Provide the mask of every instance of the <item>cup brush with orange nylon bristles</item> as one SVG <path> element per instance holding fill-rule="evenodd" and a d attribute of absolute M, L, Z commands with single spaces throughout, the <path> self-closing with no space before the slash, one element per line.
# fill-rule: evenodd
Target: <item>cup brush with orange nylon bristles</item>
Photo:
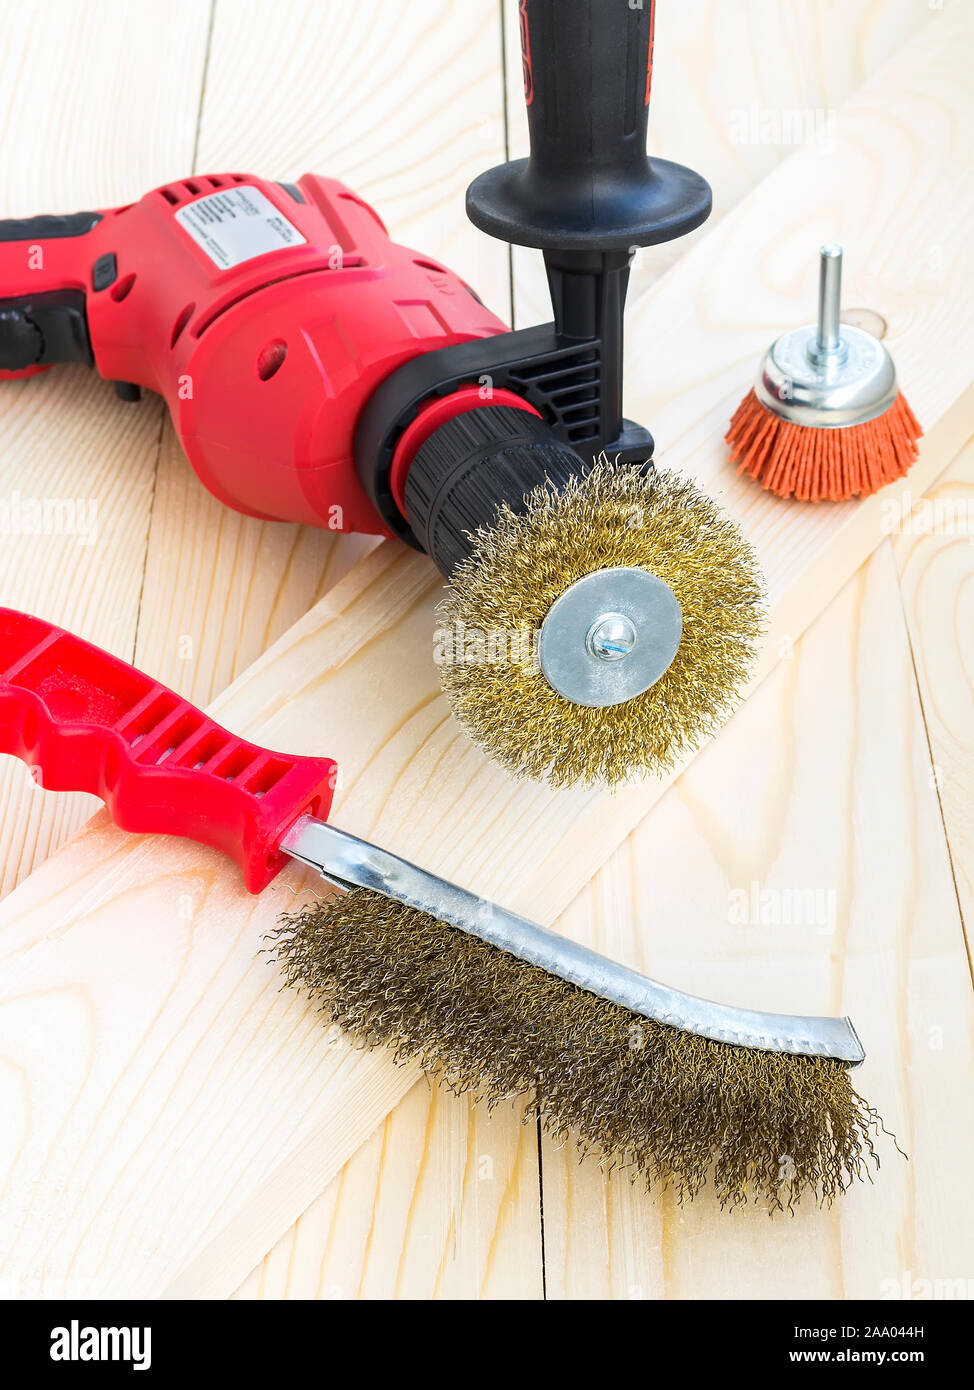
<path fill-rule="evenodd" d="M 898 387 L 894 365 L 884 345 L 864 329 L 840 323 L 841 247 L 830 243 L 820 248 L 819 310 L 817 322 L 780 336 L 766 354 L 755 386 L 749 391 L 733 416 L 726 437 L 739 470 L 779 496 L 805 501 L 846 500 L 855 496 L 865 497 L 905 475 L 917 458 L 921 427 Z"/>
<path fill-rule="evenodd" d="M 261 892 L 290 857 L 314 869 L 342 892 L 282 919 L 273 947 L 287 983 L 300 986 L 362 1046 L 388 1045 L 396 1062 L 412 1058 L 457 1091 L 474 1090 L 491 1102 L 530 1092 L 535 1113 L 552 1134 L 568 1137 L 690 1197 L 711 1177 L 720 1202 L 740 1202 L 759 1193 L 774 1208 L 789 1206 L 807 1189 L 826 1202 L 869 1169 L 878 1117 L 851 1086 L 848 1071 L 865 1057 L 849 1019 L 761 1013 L 714 1003 L 668 988 L 318 819 L 330 811 L 336 768 L 332 759 L 281 755 L 234 737 L 173 692 L 101 650 L 27 614 L 0 608 L 0 748 L 35 767 L 51 790 L 84 790 L 102 796 L 116 824 L 127 830 L 179 834 L 220 849 L 238 862 L 250 892 Z"/>

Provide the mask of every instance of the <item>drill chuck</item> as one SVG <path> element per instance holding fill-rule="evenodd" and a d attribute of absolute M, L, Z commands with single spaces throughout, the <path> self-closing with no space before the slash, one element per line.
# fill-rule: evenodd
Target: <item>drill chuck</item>
<path fill-rule="evenodd" d="M 525 496 L 547 480 L 559 493 L 571 478 L 581 478 L 586 467 L 577 452 L 555 437 L 549 425 L 528 411 L 508 406 L 485 406 L 459 415 L 439 426 L 418 450 L 410 466 L 405 488 L 406 513 L 414 534 L 447 579 L 473 551 L 472 536 L 478 529 L 492 526 L 503 503 L 519 516 L 526 510 Z"/>

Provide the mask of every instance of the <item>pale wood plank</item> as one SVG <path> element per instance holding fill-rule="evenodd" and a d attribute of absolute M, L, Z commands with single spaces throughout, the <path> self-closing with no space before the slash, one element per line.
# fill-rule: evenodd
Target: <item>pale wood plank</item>
<path fill-rule="evenodd" d="M 463 214 L 463 190 L 481 166 L 504 158 L 504 122 L 499 17 L 493 7 L 452 5 L 443 0 L 411 0 L 394 11 L 378 0 L 350 8 L 339 0 L 258 1 L 242 13 L 232 5 L 216 6 L 196 156 L 196 171 L 244 169 L 287 180 L 312 170 L 343 179 L 378 207 L 393 236 L 447 262 L 480 286 L 484 298 L 505 308 L 511 295 L 506 250 L 475 233 Z M 300 616 L 375 542 L 372 538 L 348 537 L 229 515 L 203 490 L 188 467 L 167 420 L 150 536 L 143 613 L 154 616 L 140 627 L 138 659 L 195 700 L 209 700 Z"/>
<path fill-rule="evenodd" d="M 768 141 L 775 117 L 785 113 L 795 129 L 798 116 L 827 139 L 836 107 L 885 61 L 898 45 L 926 21 L 927 15 L 909 0 L 894 0 L 878 8 L 869 0 L 838 8 L 809 3 L 789 8 L 694 1 L 660 7 L 657 34 L 658 61 L 651 124 L 651 148 L 706 171 L 715 185 L 715 207 L 711 227 L 790 150 L 787 144 Z M 314 1205 L 247 1281 L 248 1292 L 265 1298 L 321 1296 L 314 1251 L 320 1222 L 311 1216 Z M 522 94 L 516 4 L 505 0 L 508 120 L 513 157 L 527 152 L 526 125 Z M 540 321 L 550 316 L 540 255 L 515 248 L 517 323 Z M 387 1181 L 421 1155 L 428 1136 L 410 1095 L 394 1113 L 417 1113 L 417 1123 L 408 1135 L 400 1125 L 394 1150 L 386 1149 Z M 634 268 L 629 303 L 687 248 L 686 240 L 639 252 Z M 329 1190 L 347 1204 L 356 1191 L 344 1173 Z M 466 1125 L 468 1111 L 459 1104 L 443 1111 L 445 1124 Z M 575 1210 L 577 1220 L 589 1221 L 584 1204 Z M 328 1260 L 336 1259 L 332 1232 Z M 438 1258 L 435 1247 L 427 1247 L 430 1259 Z"/>
<path fill-rule="evenodd" d="M 850 1012 L 868 1050 L 860 1085 L 898 1135 L 909 1164 L 886 1141 L 875 1185 L 858 1187 L 826 1213 L 805 1202 L 794 1219 L 769 1221 L 761 1207 L 726 1214 L 704 1200 L 682 1210 L 670 1196 L 648 1196 L 619 1174 L 608 1176 L 543 1143 L 547 1289 L 552 1297 L 876 1298 L 907 1269 L 917 1278 L 962 1277 L 970 1259 L 967 1156 L 974 1141 L 974 1103 L 968 1082 L 974 1062 L 974 999 L 891 552 L 885 544 L 841 593 L 718 740 L 686 772 L 561 922 L 567 934 L 712 995 L 734 994 L 773 1009 L 800 992 L 815 1010 Z M 803 923 L 744 923 L 730 914 L 752 886 L 762 910 L 785 912 L 788 892 L 809 893 Z"/>
<path fill-rule="evenodd" d="M 763 1211 L 720 1214 L 705 1201 L 686 1209 L 578 1160 L 574 1150 L 542 1144 L 546 1287 L 553 1298 L 764 1297 L 879 1297 L 893 1280 L 963 1277 L 970 1240 L 958 1213 L 968 1207 L 964 1156 L 974 1141 L 974 1105 L 967 1082 L 974 1059 L 974 1010 L 957 907 L 894 566 L 884 545 L 843 590 L 712 746 L 696 760 L 557 923 L 565 934 L 668 979 L 684 978 L 720 997 L 732 975 L 736 991 L 772 1008 L 814 983 L 810 1008 L 851 1011 L 870 1049 L 863 1087 L 899 1134 L 909 1165 L 887 1144 L 876 1186 L 851 1193 L 829 1214 L 804 1206 L 797 1219 L 769 1223 Z M 357 1272 L 361 1256 L 356 1230 L 334 1225 L 336 1207 L 368 1206 L 360 1169 L 374 1182 L 377 1141 L 371 1141 L 247 1281 L 242 1297 L 332 1297 L 339 1286 L 319 1273 L 344 1261 Z M 971 565 L 967 536 L 903 538 L 912 589 L 924 593 L 924 650 L 948 649 L 948 670 L 938 670 L 936 709 L 965 713 L 971 690 L 955 640 Z M 790 893 L 807 893 L 811 919 L 793 926 L 730 921 L 731 894 L 770 894 L 757 903 L 782 910 Z M 964 820 L 971 805 L 971 775 L 963 742 L 971 720 L 955 717 L 943 780 Z M 952 466 L 931 496 L 966 503 L 973 479 L 970 448 Z M 391 1290 L 399 1247 L 376 1222 L 368 1255 L 385 1252 L 387 1292 Z M 952 866 L 961 882 L 970 869 L 971 843 L 961 833 Z M 388 1181 L 402 1168 L 400 1143 L 383 1146 Z M 416 1238 L 416 1253 L 433 1267 L 440 1251 Z M 462 1131 L 467 1115 L 454 1103 L 452 1121 Z M 421 1113 L 415 1091 L 399 1106 Z"/>
<path fill-rule="evenodd" d="M 651 153 L 681 162 L 703 174 L 714 188 L 714 209 L 707 225 L 684 239 L 640 250 L 634 258 L 628 300 L 631 308 L 657 278 L 708 232 L 790 153 L 803 132 L 827 150 L 833 139 L 838 110 L 900 47 L 929 21 L 931 8 L 908 0 L 846 0 L 841 4 L 809 0 L 783 5 L 774 0 L 680 0 L 656 5 L 656 41 L 648 147 Z M 504 0 L 508 69 L 508 109 L 512 158 L 528 154 L 527 127 L 522 92 L 517 0 Z M 514 248 L 517 325 L 547 321 L 551 316 L 540 253 Z M 803 311 L 810 319 L 814 300 Z"/>
<path fill-rule="evenodd" d="M 75 1220 L 64 1228 L 41 1218 L 56 1189 L 35 1185 L 33 1211 L 4 1232 L 12 1273 L 46 1266 L 49 1278 L 81 1277 L 94 1292 L 135 1277 L 143 1290 L 230 1291 L 313 1197 L 411 1081 L 374 1058 L 331 1056 L 298 1002 L 274 996 L 271 971 L 252 963 L 253 941 L 274 913 L 268 902 L 244 904 L 226 867 L 202 852 L 160 843 L 128 845 L 99 823 L 15 894 L 4 918 L 8 948 L 21 953 L 18 996 L 37 988 L 55 1006 L 57 981 L 106 1008 L 120 976 L 95 960 L 138 948 L 139 970 L 124 969 L 130 1035 L 107 1037 L 95 1011 L 91 1084 L 40 1067 L 30 1073 L 48 1100 L 41 1126 L 29 1126 L 16 1072 L 7 1078 L 9 1112 L 19 1117 L 20 1170 L 54 1174 L 65 1161 L 75 1180 Z M 435 693 L 428 655 L 431 578 L 423 562 L 379 548 L 240 681 L 221 706 L 229 722 L 281 746 L 339 753 L 347 766 L 338 820 L 549 921 L 656 798 L 660 788 L 638 787 L 611 800 L 511 786 L 451 731 Z M 848 109 L 848 143 L 885 164 L 880 137 L 893 105 L 928 103 L 936 131 L 940 113 L 965 108 L 966 23 L 956 10 L 940 19 Z M 778 625 L 815 611 L 876 541 L 870 506 L 833 511 L 812 562 L 797 537 L 816 525 L 801 508 L 778 513 L 774 549 L 796 551 L 793 563 L 778 562 Z M 915 478 L 942 468 L 966 379 L 954 355 L 970 331 L 961 290 L 934 295 L 937 331 L 927 343 L 925 419 L 942 423 Z M 762 197 L 763 189 L 714 233 L 712 259 L 719 265 L 726 238 L 748 221 L 752 245 L 777 245 L 795 199 Z M 717 434 L 693 382 L 684 398 L 688 458 L 717 467 Z M 166 1127 L 184 1140 L 181 1187 L 163 1157 L 161 1126 L 147 1122 L 168 1086 L 179 1102 L 166 1108 Z M 199 901 L 186 959 L 166 932 L 182 891 Z M 914 249 L 902 199 L 890 209 L 886 232 L 906 265 Z M 932 147 L 947 166 L 959 152 L 944 114 L 942 138 Z M 898 339 L 919 357 L 929 314 Z M 804 185 L 804 153 L 772 175 Z M 43 970 L 28 947 L 56 924 Z M 195 1206 L 171 1218 L 190 1172 Z M 119 1108 L 115 1098 L 131 1089 L 145 1104 Z M 23 1067 L 23 1042 L 14 1028 L 8 1046 Z M 97 1181 L 88 1189 L 87 1162 L 98 1153 Z M 709 313 L 715 314 L 720 278 L 709 284 Z M 723 347 L 733 361 L 737 339 L 728 329 Z M 125 1204 L 135 1182 L 142 1198 L 137 1210 Z M 829 166 L 840 180 L 850 173 L 840 158 Z M 689 423 L 702 408 L 706 427 L 694 432 Z M 218 1164 L 211 1155 L 216 1134 L 222 1135 Z M 158 997 L 177 999 L 176 1016 Z"/>
<path fill-rule="evenodd" d="M 38 4 L 7 7 L 0 47 L 0 216 L 16 216 L 119 205 L 187 167 L 192 158 L 206 44 L 208 6 L 184 0 L 165 6 L 119 6 L 106 0 L 41 0 Z M 161 422 L 161 403 L 121 404 L 106 383 L 84 368 L 70 366 L 27 381 L 0 383 L 0 497 L 12 506 L 27 499 L 82 501 L 94 528 L 82 535 L 3 535 L 0 539 L 0 600 L 65 624 L 128 658 L 133 654 Z M 91 797 L 39 798 L 23 769 L 7 762 L 0 771 L 0 840 L 4 847 L 0 891 L 8 891 L 30 868 L 77 829 L 97 805 Z"/>
<path fill-rule="evenodd" d="M 464 217 L 465 184 L 483 167 L 504 159 L 504 121 L 499 12 L 492 7 L 447 5 L 415 0 L 391 12 L 379 3 L 358 7 L 353 24 L 346 5 L 313 3 L 255 5 L 242 25 L 227 7 L 217 8 L 197 156 L 197 171 L 233 166 L 291 179 L 310 169 L 341 177 L 375 203 L 393 236 L 459 268 L 504 315 L 511 298 L 507 250 L 477 233 Z M 138 660 L 198 701 L 209 701 L 316 601 L 376 541 L 254 521 L 227 511 L 206 494 L 188 468 L 167 421 L 153 510 Z M 404 1167 L 408 1193 L 414 1172 L 404 1153 L 409 1134 L 417 1168 L 442 1172 L 444 1154 L 464 1153 L 479 1142 L 479 1113 L 462 1139 L 454 1135 L 453 1116 L 468 1112 L 442 1103 L 424 1109 L 407 1100 L 395 1122 L 394 1168 L 380 1176 L 385 1191 Z M 536 1152 L 523 1187 L 506 1201 L 515 1222 L 507 1243 L 520 1251 L 514 1285 L 541 1284 Z M 493 1277 L 504 1242 L 474 1240 L 466 1222 L 464 1240 L 452 1240 L 437 1287 L 471 1293 Z M 420 1285 L 416 1251 L 435 1250 L 419 1220 L 410 1218 L 400 1237 L 406 1242 L 398 1261 Z M 498 1113 L 491 1122 L 492 1142 L 519 1154 L 528 1140 L 515 1115 Z M 388 1267 L 384 1254 L 361 1277 L 370 1288 Z M 360 1229 L 353 1211 L 337 1228 L 354 1241 Z M 385 1236 L 394 1243 L 401 1235 L 394 1215 Z M 350 1176 L 341 1183 L 346 1203 L 353 1184 Z M 268 1258 L 271 1271 L 281 1269 L 279 1254 Z"/>
<path fill-rule="evenodd" d="M 931 781 L 937 787 L 950 847 L 959 902 L 967 928 L 969 948 L 971 926 L 974 921 L 974 644 L 974 439 L 916 507 L 903 506 L 898 517 L 891 509 L 888 515 L 921 697 L 931 760 Z"/>
<path fill-rule="evenodd" d="M 72 211 L 120 204 L 173 177 L 184 176 L 191 160 L 198 112 L 210 6 L 186 0 L 167 0 L 166 5 L 118 5 L 114 0 L 36 0 L 5 9 L 0 64 L 0 184 L 3 216 Z"/>
<path fill-rule="evenodd" d="M 383 0 L 360 0 L 352 7 L 338 0 L 281 4 L 274 0 L 248 0 L 245 24 L 237 7 L 217 5 L 200 136 L 199 169 L 246 166 L 269 177 L 292 179 L 307 171 L 340 178 L 376 206 L 394 238 L 441 258 L 475 287 L 502 316 L 510 298 L 506 247 L 476 232 L 464 215 L 464 188 L 483 168 L 504 158 L 504 102 L 501 84 L 501 37 L 498 5 L 411 0 L 391 6 Z"/>
<path fill-rule="evenodd" d="M 449 1095 L 422 1080 L 406 1096 L 234 1294 L 234 1298 L 500 1298 L 535 1299 L 542 1296 L 540 1196 L 536 1125 L 522 1125 L 518 1109 L 501 1108 L 488 1115 L 485 1108 Z"/>
<path fill-rule="evenodd" d="M 284 632 L 377 543 L 375 537 L 338 537 L 320 530 L 247 518 L 221 504 L 204 489 L 189 465 L 167 417 L 164 424 L 148 539 L 136 656 L 137 663 L 201 705 L 209 702 Z"/>

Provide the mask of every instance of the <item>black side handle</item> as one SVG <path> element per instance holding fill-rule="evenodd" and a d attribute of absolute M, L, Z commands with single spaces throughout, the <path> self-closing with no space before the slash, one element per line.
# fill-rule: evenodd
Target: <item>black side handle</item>
<path fill-rule="evenodd" d="M 487 170 L 468 187 L 466 213 L 479 229 L 509 242 L 543 250 L 559 343 L 590 344 L 598 350 L 598 427 L 591 446 L 634 461 L 649 459 L 653 446 L 649 431 L 623 418 L 623 316 L 631 258 L 636 248 L 670 240 L 697 228 L 711 212 L 712 196 L 708 182 L 689 168 L 647 155 L 646 139 L 653 56 L 654 0 L 632 6 L 627 0 L 520 0 L 519 9 L 530 156 Z"/>
<path fill-rule="evenodd" d="M 510 242 L 544 249 L 622 251 L 673 239 L 700 225 L 711 211 L 712 195 L 707 181 L 686 167 L 646 155 L 646 140 L 653 52 L 654 0 L 633 8 L 626 0 L 520 0 L 521 39 L 531 156 L 487 171 L 472 183 L 467 194 L 467 213 L 478 228 Z"/>

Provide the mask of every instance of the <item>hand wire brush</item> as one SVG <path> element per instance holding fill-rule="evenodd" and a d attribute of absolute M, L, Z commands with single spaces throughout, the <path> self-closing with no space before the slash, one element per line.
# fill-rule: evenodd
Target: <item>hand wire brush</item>
<path fill-rule="evenodd" d="M 328 824 L 337 767 L 331 759 L 280 755 L 235 737 L 175 693 L 97 648 L 45 622 L 10 609 L 0 609 L 0 750 L 23 758 L 52 790 L 85 790 L 101 797 L 121 829 L 182 835 L 225 852 L 240 866 L 247 890 L 260 893 L 290 857 L 314 869 L 342 892 L 283 918 L 271 945 L 288 984 L 301 987 L 362 1046 L 388 1046 L 396 1063 L 411 1058 L 456 1091 L 472 1090 L 492 1102 L 527 1093 L 547 1130 L 691 1197 L 711 1178 L 721 1203 L 764 1197 L 773 1207 L 790 1206 L 806 1189 L 828 1202 L 877 1160 L 871 1136 L 881 1122 L 851 1085 L 849 1073 L 865 1056 L 849 1018 L 803 1017 L 733 1008 L 669 988 Z"/>
<path fill-rule="evenodd" d="M 761 583 L 750 547 L 716 504 L 686 481 L 654 471 L 652 434 L 622 415 L 623 312 L 632 256 L 638 248 L 681 236 L 704 222 L 712 206 L 709 184 L 688 168 L 646 155 L 654 8 L 594 0 L 520 0 L 521 37 L 531 156 L 482 173 L 467 190 L 467 214 L 486 233 L 544 252 L 554 322 L 511 332 L 460 278 L 436 261 L 391 241 L 376 213 L 343 183 L 310 175 L 288 185 L 237 173 L 194 176 L 153 190 L 132 205 L 105 211 L 0 222 L 0 376 L 30 376 L 64 360 L 92 364 L 128 400 L 145 388 L 164 395 L 180 439 L 201 481 L 219 500 L 249 515 L 398 538 L 430 555 L 451 584 L 436 639 L 445 691 L 464 731 L 513 772 L 569 784 L 661 772 L 725 718 L 749 668 L 760 623 Z"/>

